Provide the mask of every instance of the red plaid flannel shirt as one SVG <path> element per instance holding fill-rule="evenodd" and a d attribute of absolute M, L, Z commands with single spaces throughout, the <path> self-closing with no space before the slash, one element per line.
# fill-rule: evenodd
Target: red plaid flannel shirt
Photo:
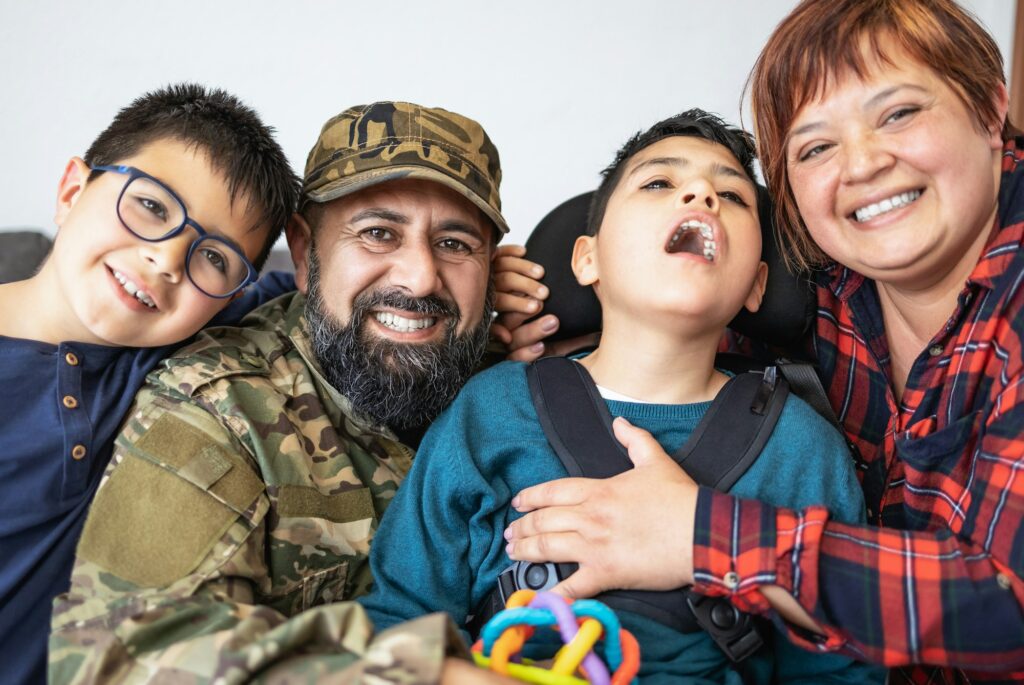
<path fill-rule="evenodd" d="M 871 525 L 853 526 L 831 521 L 825 507 L 792 512 L 702 488 L 698 501 L 694 546 L 694 570 L 697 589 L 708 594 L 730 595 L 738 606 L 759 612 L 769 609 L 760 587 L 772 583 L 789 591 L 826 631 L 823 640 L 792 629 L 794 641 L 817 650 L 837 650 L 894 667 L 891 683 L 1024 682 L 1024 351 L 1024 139 L 1005 146 L 997 229 L 960 295 L 956 311 L 915 362 L 900 403 L 891 389 L 889 359 L 880 306 L 873 282 L 836 265 L 819 280 L 815 350 L 824 385 L 854 447 Z"/>

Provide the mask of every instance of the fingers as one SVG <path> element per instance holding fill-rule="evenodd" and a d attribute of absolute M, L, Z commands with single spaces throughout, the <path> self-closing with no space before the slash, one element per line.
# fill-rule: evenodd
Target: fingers
<path fill-rule="evenodd" d="M 522 325 L 526 320 L 530 318 L 530 314 L 518 313 L 504 313 L 497 317 L 498 322 L 512 332 Z"/>
<path fill-rule="evenodd" d="M 511 331 L 511 342 L 507 344 L 510 351 L 509 359 L 520 361 L 532 361 L 542 355 L 546 349 L 544 340 L 559 328 L 559 319 L 552 315 L 546 315 L 524 324 Z"/>
<path fill-rule="evenodd" d="M 526 253 L 526 249 L 524 245 L 520 245 L 508 243 L 498 246 L 492 258 L 495 261 L 504 257 L 510 256 L 517 257 L 523 257 Z"/>
<path fill-rule="evenodd" d="M 491 338 L 500 342 L 506 346 L 511 342 L 512 338 L 511 332 L 506 327 L 496 321 L 491 324 L 490 331 Z"/>
<path fill-rule="evenodd" d="M 617 417 L 613 422 L 613 431 L 616 438 L 627 450 L 629 457 L 636 467 L 656 463 L 661 457 L 671 459 L 660 445 L 648 431 L 634 426 L 622 417 Z"/>
<path fill-rule="evenodd" d="M 593 495 L 595 488 L 600 487 L 602 481 L 590 479 L 576 478 L 565 478 L 547 482 L 523 490 L 513 497 L 511 504 L 518 511 L 522 513 L 529 512 L 541 507 L 560 506 L 569 506 L 580 504 Z"/>
<path fill-rule="evenodd" d="M 588 540 L 599 539 L 602 535 L 598 520 L 588 514 L 583 507 L 551 507 L 532 512 L 511 523 L 504 534 L 509 543 L 508 550 L 513 550 L 520 541 L 531 540 L 531 545 L 540 547 L 542 552 L 550 553 L 549 545 L 553 536 L 569 533 Z M 577 558 L 562 559 L 558 558 L 551 560 L 562 561 L 577 561 Z M 560 553 L 565 554 L 564 548 Z"/>
<path fill-rule="evenodd" d="M 573 600 L 589 598 L 611 588 L 602 585 L 598 576 L 592 572 L 590 567 L 580 567 L 575 573 L 552 588 L 553 592 Z"/>
<path fill-rule="evenodd" d="M 533 279 L 541 279 L 544 274 L 544 268 L 537 263 L 524 258 L 526 252 L 525 247 L 514 245 L 503 245 L 497 249 L 493 258 L 493 272 L 497 275 L 502 272 L 509 272 L 517 274 Z"/>
<path fill-rule="evenodd" d="M 669 589 L 692 582 L 692 530 L 699 488 L 648 432 L 617 418 L 613 427 L 616 437 L 626 448 L 636 467 L 608 479 L 569 478 L 545 483 L 525 489 L 513 498 L 513 506 L 525 515 L 509 525 L 506 534 L 508 555 L 513 559 L 531 561 L 563 561 L 579 563 L 581 576 L 562 588 L 573 596 L 584 596 L 605 588 Z"/>
<path fill-rule="evenodd" d="M 525 248 L 510 245 L 497 248 L 492 267 L 495 283 L 495 287 L 498 293 L 514 293 L 542 300 L 548 296 L 548 288 L 538 281 L 544 276 L 543 266 L 521 257 L 525 254 Z"/>
<path fill-rule="evenodd" d="M 495 293 L 494 306 L 496 311 L 501 315 L 521 315 L 520 322 L 536 314 L 542 309 L 543 303 L 534 297 L 526 296 L 517 291 L 513 292 L 504 292 L 499 288 Z M 544 295 L 547 295 L 545 287 L 545 291 Z"/>
<path fill-rule="evenodd" d="M 501 314 L 521 315 L 521 318 L 501 321 L 502 325 L 511 333 L 527 318 L 540 312 L 543 300 L 549 296 L 549 289 L 538 280 L 543 277 L 544 269 L 540 265 L 523 258 L 526 249 L 520 246 L 508 245 L 497 248 L 493 264 L 495 290 L 495 309 Z"/>
<path fill-rule="evenodd" d="M 521 348 L 514 350 L 507 355 L 507 359 L 511 361 L 518 361 L 528 363 L 536 360 L 543 356 L 545 351 L 545 347 L 544 343 L 536 343 L 527 347 Z"/>
<path fill-rule="evenodd" d="M 515 294 L 539 300 L 547 299 L 549 293 L 548 288 L 530 274 L 523 274 L 512 271 L 496 271 L 494 277 L 495 288 L 497 293 Z"/>
<path fill-rule="evenodd" d="M 509 541 L 506 546 L 506 552 L 512 560 L 516 560 L 536 562 L 579 562 L 585 559 L 590 545 L 584 537 L 578 533 L 571 531 L 548 533 Z"/>

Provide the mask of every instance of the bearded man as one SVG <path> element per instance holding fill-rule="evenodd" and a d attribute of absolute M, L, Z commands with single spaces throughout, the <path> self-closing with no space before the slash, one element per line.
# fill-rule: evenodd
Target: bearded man
<path fill-rule="evenodd" d="M 448 683 L 471 665 L 445 657 L 466 655 L 449 619 L 438 614 L 403 624 L 371 640 L 372 628 L 357 604 L 345 601 L 365 593 L 371 581 L 367 552 L 381 515 L 410 466 L 417 435 L 452 399 L 478 364 L 487 341 L 492 308 L 491 263 L 499 236 L 508 230 L 499 208 L 500 165 L 495 147 L 477 122 L 447 111 L 397 101 L 350 108 L 327 122 L 307 161 L 301 210 L 286 229 L 299 289 L 256 310 L 237 328 L 212 329 L 152 373 L 125 425 L 81 538 L 70 591 L 56 600 L 50 650 L 50 682 L 91 681 L 225 682 L 329 679 Z M 489 675 L 473 670 L 475 683 Z"/>

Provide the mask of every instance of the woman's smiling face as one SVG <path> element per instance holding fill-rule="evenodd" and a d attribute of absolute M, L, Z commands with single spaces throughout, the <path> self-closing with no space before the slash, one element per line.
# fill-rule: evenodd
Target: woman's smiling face
<path fill-rule="evenodd" d="M 1002 143 L 999 124 L 983 129 L 956 93 L 935 71 L 907 56 L 900 48 L 883 40 L 884 54 L 891 57 L 891 64 L 873 58 L 863 79 L 848 73 L 830 79 L 819 98 L 808 102 L 798 113 L 789 131 L 786 147 L 787 174 L 799 211 L 813 240 L 834 260 L 880 282 L 911 289 L 925 289 L 951 274 L 970 273 L 992 229 L 996 211 Z M 1005 90 L 1001 90 L 1001 111 L 1005 114 Z"/>

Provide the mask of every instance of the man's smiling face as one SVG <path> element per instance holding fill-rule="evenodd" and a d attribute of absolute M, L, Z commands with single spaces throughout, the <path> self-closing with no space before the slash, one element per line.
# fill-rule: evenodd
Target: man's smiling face
<path fill-rule="evenodd" d="M 432 181 L 405 179 L 383 183 L 331 202 L 316 212 L 315 228 L 304 227 L 306 240 L 295 241 L 294 228 L 290 233 L 299 289 L 309 295 L 306 311 L 314 352 L 328 380 L 363 412 L 394 428 L 430 421 L 447 405 L 475 367 L 486 343 L 491 309 L 489 283 L 494 227 L 473 204 L 454 191 Z"/>
<path fill-rule="evenodd" d="M 321 285 L 328 313 L 341 325 L 356 323 L 365 327 L 367 334 L 402 344 L 417 344 L 440 341 L 453 318 L 457 335 L 480 324 L 489 276 L 493 227 L 478 208 L 457 193 L 437 183 L 413 178 L 383 183 L 326 204 L 313 231 L 318 251 Z M 428 313 L 409 307 L 381 304 L 369 311 L 366 321 L 351 322 L 356 298 L 374 291 L 399 293 L 412 299 L 433 297 L 445 303 L 450 313 Z M 305 271 L 300 263 L 298 277 L 300 290 L 306 291 Z"/>

